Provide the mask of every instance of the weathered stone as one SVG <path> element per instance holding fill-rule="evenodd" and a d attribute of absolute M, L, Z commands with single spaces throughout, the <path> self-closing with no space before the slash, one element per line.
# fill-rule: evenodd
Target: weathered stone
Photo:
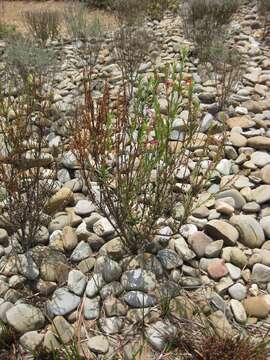
<path fill-rule="evenodd" d="M 52 213 L 58 210 L 64 209 L 67 205 L 73 203 L 74 199 L 73 193 L 70 189 L 62 187 L 56 194 L 54 194 L 48 202 L 46 206 L 46 210 L 50 213 Z"/>
<path fill-rule="evenodd" d="M 270 185 L 262 185 L 252 190 L 252 196 L 255 201 L 259 204 L 262 204 L 269 201 L 270 199 Z"/>
<path fill-rule="evenodd" d="M 96 296 L 101 288 L 105 285 L 106 285 L 106 283 L 102 276 L 102 274 L 96 273 L 95 273 L 89 281 L 88 281 L 86 289 L 86 295 L 91 298 L 92 297 Z"/>
<path fill-rule="evenodd" d="M 98 319 L 100 314 L 100 298 L 99 296 L 91 299 L 87 298 L 85 298 L 84 303 L 84 316 L 86 320 L 91 320 Z"/>
<path fill-rule="evenodd" d="M 165 269 L 170 270 L 178 267 L 182 265 L 183 264 L 183 260 L 181 258 L 175 251 L 168 249 L 163 249 L 158 252 L 157 257 L 158 259 L 165 268 Z"/>
<path fill-rule="evenodd" d="M 73 269 L 73 270 L 69 272 L 67 285 L 70 291 L 77 295 L 81 296 L 83 293 L 85 289 L 87 281 L 86 276 L 81 272 L 77 270 Z"/>
<path fill-rule="evenodd" d="M 253 283 L 266 283 L 270 282 L 270 267 L 262 264 L 261 264 L 258 263 L 253 266 L 251 279 Z"/>
<path fill-rule="evenodd" d="M 36 352 L 34 351 L 38 350 L 42 343 L 44 338 L 44 335 L 39 333 L 36 331 L 29 331 L 22 335 L 19 340 L 20 342 L 20 343 L 24 349 L 31 352 Z"/>
<path fill-rule="evenodd" d="M 234 335 L 234 331 L 233 331 L 232 327 L 226 318 L 223 312 L 219 310 L 210 315 L 209 317 L 209 321 L 210 321 L 217 335 L 222 338 L 230 337 Z"/>
<path fill-rule="evenodd" d="M 129 291 L 123 297 L 126 303 L 132 307 L 139 308 L 150 307 L 155 305 L 156 303 L 156 299 L 152 296 L 139 291 Z"/>
<path fill-rule="evenodd" d="M 207 270 L 211 278 L 212 278 L 215 280 L 217 280 L 227 275 L 228 274 L 228 270 L 225 264 L 224 260 L 220 259 L 209 263 Z"/>
<path fill-rule="evenodd" d="M 17 332 L 24 333 L 34 330 L 38 330 L 42 328 L 45 322 L 45 319 L 40 309 L 28 304 L 18 304 L 9 309 L 6 313 L 6 317 L 8 324 L 14 328 Z"/>
<path fill-rule="evenodd" d="M 50 303 L 50 309 L 54 315 L 64 315 L 68 314 L 74 310 L 79 306 L 81 300 L 79 296 L 75 295 L 68 291 L 68 289 L 64 288 L 58 288 L 54 293 L 52 297 L 52 299 Z"/>
<path fill-rule="evenodd" d="M 70 342 L 73 339 L 74 335 L 74 329 L 72 325 L 62 316 L 57 316 L 53 319 L 52 326 L 52 330 L 56 336 L 60 338 L 62 343 L 66 344 Z"/>
<path fill-rule="evenodd" d="M 270 138 L 268 137 L 260 136 L 257 136 L 249 138 L 247 142 L 247 146 L 253 147 L 253 148 L 261 150 L 262 149 L 266 150 L 270 150 Z"/>
<path fill-rule="evenodd" d="M 228 291 L 230 295 L 233 299 L 241 301 L 242 300 L 246 297 L 247 291 L 246 287 L 240 283 L 236 283 L 228 289 Z"/>
<path fill-rule="evenodd" d="M 146 331 L 146 335 L 150 343 L 156 350 L 160 351 L 164 351 L 164 350 L 170 341 L 170 339 L 174 338 L 175 337 L 177 332 L 177 328 L 167 320 L 165 321 L 158 321 L 151 325 Z"/>
<path fill-rule="evenodd" d="M 125 290 L 133 290 L 146 291 L 146 292 L 154 290 L 156 286 L 156 278 L 154 274 L 150 271 L 139 269 L 134 269 L 136 270 L 127 271 L 122 275 L 121 282 Z"/>
<path fill-rule="evenodd" d="M 97 354 L 104 354 L 108 352 L 109 348 L 109 343 L 105 336 L 101 335 L 99 335 L 97 336 L 91 337 L 87 342 L 87 346 L 88 346 L 90 350 Z"/>
<path fill-rule="evenodd" d="M 256 317 L 262 319 L 266 317 L 269 314 L 270 310 L 270 295 L 264 295 L 260 296 L 250 297 L 243 301 L 243 304 L 246 311 L 247 315 Z"/>
<path fill-rule="evenodd" d="M 233 299 L 230 302 L 231 309 L 233 313 L 234 317 L 237 322 L 241 324 L 245 324 L 247 320 L 247 315 L 244 307 L 240 301 Z"/>
<path fill-rule="evenodd" d="M 205 254 L 205 248 L 213 242 L 213 240 L 203 232 L 201 231 L 197 231 L 188 237 L 188 242 L 193 250 L 199 258 L 203 257 Z"/>
<path fill-rule="evenodd" d="M 220 220 L 211 220 L 205 227 L 205 231 L 212 237 L 215 239 L 219 240 L 220 239 L 224 240 L 225 245 L 231 246 L 235 244 L 238 239 L 239 235 L 238 231 L 230 224 L 224 221 Z"/>
<path fill-rule="evenodd" d="M 239 240 L 240 241 L 245 245 L 253 249 L 254 248 L 260 248 L 265 240 L 265 236 L 261 226 L 260 225 L 253 217 L 246 215 L 235 215 L 230 218 L 230 223 L 234 225 L 237 229 L 240 235 Z"/>

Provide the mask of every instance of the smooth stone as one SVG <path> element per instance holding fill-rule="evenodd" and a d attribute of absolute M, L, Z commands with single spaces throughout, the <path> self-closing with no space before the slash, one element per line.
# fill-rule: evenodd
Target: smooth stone
<path fill-rule="evenodd" d="M 270 267 L 263 264 L 257 263 L 253 266 L 252 270 L 251 281 L 254 283 L 266 283 L 270 282 Z"/>
<path fill-rule="evenodd" d="M 263 217 L 262 218 L 260 221 L 260 225 L 261 225 L 267 238 L 270 238 L 270 214 L 269 216 Z"/>
<path fill-rule="evenodd" d="M 244 198 L 238 190 L 234 189 L 229 189 L 231 190 L 225 190 L 218 193 L 215 196 L 216 199 L 220 199 L 224 198 L 231 197 L 234 199 L 235 203 L 235 209 L 241 210 L 243 206 L 244 206 L 246 202 Z"/>
<path fill-rule="evenodd" d="M 74 201 L 74 197 L 73 193 L 70 189 L 62 187 L 56 194 L 55 194 L 50 198 L 47 205 L 46 204 L 46 209 L 50 214 L 58 210 L 64 209 L 67 205 L 73 203 Z"/>
<path fill-rule="evenodd" d="M 77 246 L 78 242 L 78 238 L 74 228 L 73 228 L 70 226 L 65 226 L 62 231 L 62 238 L 64 249 L 68 251 L 72 251 Z"/>
<path fill-rule="evenodd" d="M 154 348 L 155 350 L 162 351 L 162 353 L 170 341 L 170 339 L 174 338 L 175 337 L 177 333 L 177 329 L 175 325 L 171 324 L 168 320 L 162 321 L 159 320 L 147 328 L 146 333 L 147 338 L 149 342 Z"/>
<path fill-rule="evenodd" d="M 96 210 L 96 206 L 91 202 L 83 199 L 78 201 L 75 207 L 75 213 L 80 216 L 87 216 L 89 215 Z"/>
<path fill-rule="evenodd" d="M 93 226 L 93 230 L 98 236 L 105 237 L 113 234 L 114 233 L 114 229 L 113 227 L 107 218 L 102 218 L 96 222 L 95 223 Z"/>
<path fill-rule="evenodd" d="M 205 249 L 205 256 L 210 258 L 214 258 L 219 256 L 223 247 L 224 241 L 222 240 L 217 240 L 207 245 Z"/>
<path fill-rule="evenodd" d="M 253 163 L 257 166 L 261 168 L 267 165 L 268 164 L 270 164 L 270 154 L 266 153 L 267 152 L 256 151 L 255 152 L 251 154 L 251 159 Z"/>
<path fill-rule="evenodd" d="M 120 332 L 123 326 L 123 319 L 118 317 L 112 317 L 108 318 L 103 318 L 99 319 L 99 325 L 103 333 L 107 335 L 111 335 L 116 334 Z"/>
<path fill-rule="evenodd" d="M 235 245 L 235 244 L 239 237 L 239 234 L 237 230 L 230 224 L 224 221 L 220 220 L 212 220 L 208 222 L 208 223 L 205 227 L 205 229 L 206 233 L 210 235 L 213 238 L 218 240 L 222 239 L 223 240 L 225 245 L 231 246 Z"/>
<path fill-rule="evenodd" d="M 215 280 L 217 280 L 227 275 L 228 274 L 228 270 L 223 259 L 219 259 L 209 263 L 207 269 L 209 276 Z"/>
<path fill-rule="evenodd" d="M 106 285 L 106 283 L 104 279 L 103 278 L 102 274 L 96 273 L 95 273 L 89 281 L 88 281 L 85 293 L 86 293 L 87 296 L 91 298 L 92 297 L 96 296 L 102 287 Z"/>
<path fill-rule="evenodd" d="M 189 244 L 194 252 L 196 253 L 197 257 L 201 258 L 202 257 L 205 255 L 205 251 L 207 247 L 208 246 L 214 241 L 202 231 L 197 231 L 193 233 L 193 234 L 189 236 L 188 241 Z"/>
<path fill-rule="evenodd" d="M 242 300 L 246 297 L 247 294 L 247 290 L 245 286 L 240 283 L 236 283 L 228 289 L 229 294 L 233 299 L 241 301 Z"/>
<path fill-rule="evenodd" d="M 241 269 L 245 267 L 248 263 L 248 259 L 247 257 L 242 250 L 236 247 L 231 249 L 230 258 L 231 263 Z"/>
<path fill-rule="evenodd" d="M 249 138 L 247 142 L 247 146 L 249 146 L 259 150 L 270 150 L 270 139 L 269 137 L 259 136 L 256 136 Z"/>
<path fill-rule="evenodd" d="M 83 241 L 79 242 L 75 249 L 73 251 L 70 257 L 70 260 L 75 262 L 79 262 L 91 256 L 92 255 L 92 251 L 88 243 L 87 243 Z"/>
<path fill-rule="evenodd" d="M 241 269 L 238 267 L 230 263 L 226 263 L 226 266 L 229 272 L 229 275 L 234 281 L 240 279 L 241 275 Z"/>
<path fill-rule="evenodd" d="M 240 301 L 233 299 L 230 302 L 230 306 L 235 319 L 239 324 L 245 324 L 247 320 L 247 315 L 244 307 Z"/>
<path fill-rule="evenodd" d="M 231 129 L 235 127 L 239 127 L 243 129 L 247 129 L 255 126 L 256 123 L 248 117 L 246 116 L 237 116 L 239 117 L 234 117 L 227 120 L 227 124 Z"/>
<path fill-rule="evenodd" d="M 252 190 L 252 196 L 255 201 L 259 204 L 264 204 L 264 203 L 269 201 L 270 199 L 270 185 L 261 185 L 256 188 Z"/>
<path fill-rule="evenodd" d="M 264 166 L 262 170 L 261 171 L 261 175 L 262 179 L 265 184 L 270 184 L 270 164 L 265 166 Z"/>
<path fill-rule="evenodd" d="M 57 316 L 53 319 L 52 324 L 52 330 L 55 335 L 61 339 L 61 343 L 62 342 L 65 344 L 69 343 L 73 338 L 75 334 L 75 332 L 73 326 L 62 316 Z"/>
<path fill-rule="evenodd" d="M 250 248 L 260 248 L 264 242 L 265 240 L 265 236 L 262 228 L 258 222 L 252 217 L 248 215 L 235 215 L 230 218 L 230 223 L 234 225 L 240 234 L 239 241 Z"/>
<path fill-rule="evenodd" d="M 120 265 L 115 261 L 106 256 L 107 257 L 99 257 L 96 262 L 94 271 L 102 274 L 103 278 L 105 282 L 109 283 L 113 281 L 118 281 L 121 276 L 122 272 L 122 269 Z"/>
<path fill-rule="evenodd" d="M 261 296 L 257 296 L 246 298 L 243 302 L 244 307 L 248 316 L 255 317 L 261 319 L 262 319 L 266 318 L 270 311 L 270 295 L 259 295 Z"/>

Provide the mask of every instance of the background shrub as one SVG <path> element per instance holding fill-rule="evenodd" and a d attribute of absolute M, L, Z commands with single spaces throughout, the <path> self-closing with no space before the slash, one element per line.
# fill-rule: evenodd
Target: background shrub
<path fill-rule="evenodd" d="M 257 0 L 257 6 L 259 15 L 263 24 L 264 29 L 263 34 L 263 38 L 265 38 L 269 33 L 270 35 L 270 1 L 268 0 Z"/>
<path fill-rule="evenodd" d="M 59 34 L 60 30 L 60 16 L 58 11 L 46 10 L 42 10 L 38 11 L 36 10 L 34 11 L 27 11 L 23 13 L 23 17 L 25 26 L 32 36 L 42 44 L 45 45 L 48 40 L 56 39 Z"/>

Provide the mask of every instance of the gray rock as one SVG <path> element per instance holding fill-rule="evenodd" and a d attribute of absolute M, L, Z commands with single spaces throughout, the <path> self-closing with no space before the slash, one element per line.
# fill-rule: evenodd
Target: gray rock
<path fill-rule="evenodd" d="M 158 252 L 157 257 L 158 259 L 165 268 L 165 269 L 170 270 L 178 267 L 182 265 L 183 264 L 183 260 L 180 257 L 175 251 L 168 249 L 163 249 Z"/>
<path fill-rule="evenodd" d="M 108 335 L 111 335 L 119 333 L 123 327 L 124 321 L 122 318 L 116 317 L 111 317 L 109 318 L 103 318 L 99 319 L 99 324 L 102 331 L 104 333 Z"/>
<path fill-rule="evenodd" d="M 4 246 L 5 247 L 9 245 L 8 238 L 8 234 L 6 230 L 1 228 L 0 229 L 0 244 Z"/>
<path fill-rule="evenodd" d="M 260 224 L 262 227 L 266 236 L 268 237 L 266 238 L 270 238 L 270 216 L 265 216 L 267 217 L 263 217 L 260 221 Z"/>
<path fill-rule="evenodd" d="M 214 258 L 219 256 L 221 252 L 224 242 L 223 240 L 217 240 L 207 245 L 205 249 L 205 256 L 210 258 Z"/>
<path fill-rule="evenodd" d="M 97 319 L 99 318 L 100 310 L 100 298 L 99 296 L 91 299 L 87 298 L 85 298 L 84 303 L 84 316 L 86 320 L 90 320 Z"/>
<path fill-rule="evenodd" d="M 154 290 L 156 286 L 156 278 L 154 274 L 150 271 L 139 269 L 134 269 L 136 270 L 132 270 L 124 272 L 121 279 L 121 283 L 125 290 L 134 290 L 145 291 L 145 292 Z"/>
<path fill-rule="evenodd" d="M 14 304 L 8 301 L 4 301 L 3 299 L 3 301 L 0 305 L 0 320 L 4 322 L 5 323 L 7 323 L 7 320 L 6 315 L 7 311 L 13 307 L 14 305 Z"/>
<path fill-rule="evenodd" d="M 270 282 L 270 267 L 259 263 L 258 263 L 254 265 L 252 270 L 251 281 L 254 283 L 266 283 Z"/>
<path fill-rule="evenodd" d="M 247 294 L 247 290 L 245 286 L 240 283 L 236 283 L 228 289 L 228 291 L 230 295 L 233 299 L 241 301 L 242 300 L 245 298 Z"/>
<path fill-rule="evenodd" d="M 91 202 L 87 200 L 79 200 L 76 205 L 75 208 L 75 213 L 80 216 L 87 216 L 89 215 L 96 210 L 96 206 Z"/>
<path fill-rule="evenodd" d="M 216 199 L 220 199 L 228 197 L 232 197 L 235 201 L 235 208 L 239 210 L 242 209 L 242 208 L 246 202 L 244 198 L 240 193 L 240 192 L 235 189 L 231 189 L 229 190 L 225 190 L 220 192 L 215 195 Z"/>
<path fill-rule="evenodd" d="M 67 285 L 69 290 L 75 294 L 80 296 L 82 295 L 84 291 L 86 286 L 87 280 L 86 276 L 81 272 L 77 270 L 73 269 L 73 270 L 69 272 Z"/>
<path fill-rule="evenodd" d="M 39 270 L 32 257 L 28 254 L 18 254 L 16 258 L 16 265 L 18 270 L 20 274 L 26 277 L 26 278 L 30 280 L 34 280 L 38 278 L 39 274 Z"/>
<path fill-rule="evenodd" d="M 245 324 L 247 320 L 247 315 L 244 307 L 240 301 L 232 299 L 230 302 L 231 309 L 235 318 L 236 321 L 241 324 Z"/>
<path fill-rule="evenodd" d="M 96 273 L 95 273 L 89 281 L 88 281 L 86 289 L 86 295 L 91 298 L 97 295 L 102 287 L 107 284 L 103 278 L 102 274 Z"/>
<path fill-rule="evenodd" d="M 76 247 L 73 251 L 70 257 L 71 260 L 75 262 L 79 262 L 91 256 L 92 255 L 92 251 L 88 243 L 81 241 Z"/>
<path fill-rule="evenodd" d="M 255 151 L 255 152 L 251 154 L 251 159 L 254 164 L 259 167 L 263 167 L 268 164 L 270 163 L 270 154 L 269 154 L 266 152 L 259 151 Z"/>
<path fill-rule="evenodd" d="M 230 223 L 234 225 L 237 229 L 240 235 L 239 239 L 242 243 L 250 248 L 260 248 L 264 242 L 265 240 L 265 236 L 262 228 L 258 222 L 253 217 L 246 215 L 235 215 L 230 218 Z"/>
<path fill-rule="evenodd" d="M 129 291 L 123 297 L 126 303 L 132 307 L 137 308 L 151 307 L 155 305 L 156 303 L 156 299 L 152 296 L 139 291 Z"/>
<path fill-rule="evenodd" d="M 109 284 L 105 285 L 100 291 L 100 295 L 103 300 L 110 296 L 119 296 L 124 290 L 124 289 L 121 283 L 119 282 L 114 281 Z"/>
<path fill-rule="evenodd" d="M 101 218 L 101 219 L 94 223 L 93 227 L 93 231 L 99 236 L 105 237 L 113 234 L 114 233 L 114 229 L 110 222 L 105 218 Z"/>
<path fill-rule="evenodd" d="M 163 351 L 176 335 L 177 333 L 177 329 L 175 325 L 171 324 L 168 320 L 164 321 L 159 320 L 146 329 L 146 335 L 149 342 L 155 349 L 159 351 Z"/>
<path fill-rule="evenodd" d="M 74 330 L 73 326 L 62 316 L 57 316 L 53 319 L 52 326 L 52 330 L 55 334 L 55 335 L 61 339 L 61 343 L 62 342 L 65 344 L 69 343 L 73 338 L 75 333 Z"/>
<path fill-rule="evenodd" d="M 54 293 L 52 297 L 52 299 L 49 305 L 51 310 L 54 315 L 64 315 L 68 314 L 74 310 L 79 306 L 81 300 L 80 297 L 68 291 L 68 289 L 64 288 L 58 288 Z"/>
<path fill-rule="evenodd" d="M 29 331 L 41 329 L 44 325 L 45 319 L 40 309 L 37 308 L 32 305 L 26 304 L 18 304 L 9 309 L 6 314 L 7 323 L 11 326 L 17 331 L 21 333 L 25 333 Z"/>
<path fill-rule="evenodd" d="M 118 281 L 121 276 L 122 272 L 122 269 L 120 265 L 115 261 L 111 259 L 107 256 L 103 257 L 99 257 L 96 262 L 94 271 L 97 273 L 101 273 L 103 277 L 104 280 L 108 283 L 109 283 L 113 281 Z"/>
<path fill-rule="evenodd" d="M 270 199 L 270 185 L 262 185 L 256 188 L 257 189 L 252 190 L 252 196 L 255 201 L 259 204 L 262 204 L 269 201 Z"/>

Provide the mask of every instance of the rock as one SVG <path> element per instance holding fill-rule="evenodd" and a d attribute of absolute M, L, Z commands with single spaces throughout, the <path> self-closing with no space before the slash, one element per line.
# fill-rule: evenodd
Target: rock
<path fill-rule="evenodd" d="M 4 301 L 3 299 L 3 301 L 0 305 L 0 320 L 5 323 L 7 323 L 7 320 L 6 315 L 7 311 L 13 307 L 14 305 L 14 304 L 8 301 Z"/>
<path fill-rule="evenodd" d="M 60 348 L 61 346 L 57 339 L 56 338 L 52 331 L 48 330 L 45 335 L 44 338 L 43 347 L 48 350 L 50 351 L 54 351 Z"/>
<path fill-rule="evenodd" d="M 34 280 L 38 278 L 39 274 L 39 270 L 32 257 L 28 254 L 20 254 L 16 256 L 15 262 L 19 273 L 24 276 L 29 280 Z"/>
<path fill-rule="evenodd" d="M 215 208 L 216 206 L 216 211 L 222 214 L 228 215 L 232 215 L 233 214 L 235 210 L 234 207 L 221 200 L 217 200 L 216 203 Z"/>
<path fill-rule="evenodd" d="M 62 187 L 56 194 L 54 194 L 48 202 L 46 206 L 46 208 L 47 212 L 51 214 L 57 210 L 61 210 L 65 208 L 68 205 L 73 203 L 74 202 L 74 198 L 73 193 L 70 189 Z"/>
<path fill-rule="evenodd" d="M 124 290 L 124 289 L 121 283 L 114 281 L 109 284 L 105 285 L 100 291 L 100 295 L 103 300 L 110 296 L 119 296 Z"/>
<path fill-rule="evenodd" d="M 87 216 L 89 215 L 96 210 L 96 206 L 91 202 L 87 200 L 79 200 L 76 205 L 75 208 L 75 213 L 80 216 Z"/>
<path fill-rule="evenodd" d="M 77 270 L 73 269 L 73 270 L 69 272 L 67 285 L 69 290 L 75 294 L 80 296 L 82 295 L 84 291 L 86 286 L 87 280 L 86 276 L 81 272 Z"/>
<path fill-rule="evenodd" d="M 270 139 L 269 137 L 259 136 L 255 136 L 250 138 L 247 140 L 247 146 L 249 146 L 259 150 L 270 150 Z"/>
<path fill-rule="evenodd" d="M 98 335 L 98 336 L 91 337 L 87 342 L 87 346 L 88 346 L 90 350 L 97 354 L 104 354 L 108 352 L 109 348 L 109 343 L 106 338 L 106 337 L 102 335 Z"/>
<path fill-rule="evenodd" d="M 63 282 L 67 280 L 69 270 L 70 270 L 69 266 L 66 263 L 66 259 L 64 255 L 59 252 L 55 252 L 48 255 L 48 256 L 43 259 L 40 267 L 40 271 L 41 279 L 45 281 L 56 282 L 62 283 Z"/>
<path fill-rule="evenodd" d="M 92 255 L 92 251 L 88 243 L 81 241 L 76 247 L 73 251 L 70 257 L 70 260 L 75 262 L 79 262 L 91 256 Z"/>
<path fill-rule="evenodd" d="M 244 205 L 242 210 L 246 213 L 248 214 L 252 214 L 260 212 L 260 205 L 255 202 L 249 202 Z"/>
<path fill-rule="evenodd" d="M 142 308 L 154 306 L 156 303 L 156 299 L 152 296 L 139 291 L 130 291 L 126 293 L 123 298 L 128 305 L 135 308 Z"/>
<path fill-rule="evenodd" d="M 269 201 L 270 199 L 270 185 L 263 185 L 259 186 L 253 190 L 252 191 L 252 196 L 255 201 L 259 204 L 264 204 L 264 203 Z"/>
<path fill-rule="evenodd" d="M 114 297 L 110 296 L 105 299 L 103 303 L 104 310 L 107 317 L 120 316 L 126 316 L 128 310 L 128 306 L 125 304 L 120 300 Z"/>
<path fill-rule="evenodd" d="M 270 164 L 265 166 L 264 166 L 261 172 L 261 176 L 264 183 L 266 184 L 270 184 Z"/>
<path fill-rule="evenodd" d="M 240 283 L 236 283 L 228 289 L 228 291 L 230 295 L 233 299 L 241 301 L 242 300 L 245 298 L 247 294 L 247 290 L 245 286 Z"/>
<path fill-rule="evenodd" d="M 226 222 L 221 220 L 212 220 L 208 222 L 208 223 L 205 227 L 205 231 L 212 237 L 215 239 L 219 240 L 220 239 L 224 240 L 224 244 L 229 246 L 233 246 L 236 242 L 238 240 L 239 234 L 238 232 L 233 226 Z"/>
<path fill-rule="evenodd" d="M 66 344 L 70 342 L 73 338 L 75 333 L 74 330 L 73 326 L 62 316 L 57 316 L 53 319 L 52 326 L 52 330 L 55 335 L 60 338 L 62 343 Z"/>
<path fill-rule="evenodd" d="M 228 274 L 228 270 L 223 259 L 219 259 L 209 263 L 207 270 L 209 275 L 209 276 L 215 280 L 217 280 L 227 275 Z"/>
<path fill-rule="evenodd" d="M 209 318 L 208 318 L 212 325 L 217 335 L 221 338 L 232 337 L 234 334 L 232 327 L 226 318 L 223 312 L 219 310 L 210 315 Z"/>
<path fill-rule="evenodd" d="M 63 228 L 62 237 L 63 245 L 65 250 L 70 251 L 74 249 L 77 245 L 78 244 L 78 240 L 77 235 L 74 229 L 70 226 L 66 226 Z"/>
<path fill-rule="evenodd" d="M 93 274 L 92 278 L 88 281 L 86 289 L 86 295 L 91 298 L 92 297 L 96 296 L 101 288 L 105 285 L 106 285 L 106 283 L 102 276 L 102 274 L 96 273 L 97 274 Z"/>
<path fill-rule="evenodd" d="M 245 147 L 247 143 L 247 139 L 242 135 L 236 132 L 231 132 L 229 137 L 229 141 L 231 142 L 233 146 L 238 147 Z"/>
<path fill-rule="evenodd" d="M 100 250 L 100 254 L 102 255 L 106 254 L 112 258 L 112 259 L 119 260 L 125 255 L 125 250 L 122 242 L 120 238 L 118 237 L 119 238 L 115 238 L 107 242 Z"/>
<path fill-rule="evenodd" d="M 33 353 L 40 348 L 44 338 L 44 335 L 39 333 L 36 331 L 29 331 L 22 335 L 19 340 L 20 342 L 20 343 L 24 349 Z"/>
<path fill-rule="evenodd" d="M 214 241 L 202 231 L 196 231 L 191 235 L 189 236 L 188 241 L 192 249 L 196 254 L 199 259 L 205 255 L 205 250 L 207 247 L 209 245 Z"/>
<path fill-rule="evenodd" d="M 234 189 L 228 189 L 230 190 L 225 190 L 217 193 L 215 196 L 216 199 L 221 199 L 231 197 L 234 199 L 235 203 L 235 204 L 233 207 L 238 210 L 242 209 L 246 202 L 244 198 L 238 190 Z"/>
<path fill-rule="evenodd" d="M 241 269 L 230 263 L 226 263 L 226 267 L 228 268 L 229 274 L 232 279 L 232 280 L 236 280 L 240 279 L 241 275 Z"/>
<path fill-rule="evenodd" d="M 0 229 L 0 245 L 3 245 L 5 247 L 9 245 L 8 238 L 8 234 L 6 230 L 1 228 Z"/>
<path fill-rule="evenodd" d="M 105 237 L 113 234 L 114 233 L 114 229 L 110 222 L 105 218 L 102 218 L 96 222 L 93 226 L 93 231 L 99 236 Z"/>
<path fill-rule="evenodd" d="M 80 303 L 80 297 L 68 291 L 68 289 L 64 288 L 58 288 L 54 293 L 52 297 L 52 299 L 50 303 L 50 309 L 54 315 L 65 315 L 70 313 L 78 307 Z"/>
<path fill-rule="evenodd" d="M 252 274 L 251 279 L 253 283 L 266 283 L 270 282 L 270 267 L 259 263 L 258 263 L 254 265 L 252 269 Z"/>
<path fill-rule="evenodd" d="M 266 236 L 268 237 L 266 238 L 270 238 L 270 216 L 265 216 L 267 217 L 262 217 L 261 221 L 260 219 L 260 224 L 262 227 Z"/>
<path fill-rule="evenodd" d="M 68 169 L 78 169 L 79 165 L 75 154 L 70 150 L 66 152 L 65 152 L 62 157 L 62 162 L 64 166 Z"/>
<path fill-rule="evenodd" d="M 231 309 L 235 319 L 239 324 L 245 324 L 247 320 L 247 315 L 244 307 L 240 301 L 233 299 L 230 302 Z"/>
<path fill-rule="evenodd" d="M 7 323 L 11 326 L 17 331 L 21 333 L 25 333 L 29 331 L 41 329 L 44 325 L 45 319 L 40 309 L 28 304 L 18 304 L 9 309 L 6 314 Z"/>
<path fill-rule="evenodd" d="M 240 116 L 238 117 L 234 117 L 227 120 L 227 124 L 231 129 L 235 127 L 239 127 L 243 129 L 247 129 L 252 127 L 255 126 L 256 123 L 248 117 L 246 116 Z"/>
<path fill-rule="evenodd" d="M 255 152 L 251 154 L 251 159 L 253 163 L 257 166 L 261 168 L 270 163 L 270 154 L 266 153 L 267 152 L 256 151 Z"/>
<path fill-rule="evenodd" d="M 100 270 L 101 270 L 103 277 L 104 280 L 108 283 L 112 282 L 113 281 L 118 281 L 121 276 L 122 272 L 122 268 L 121 267 L 117 262 L 113 260 L 108 257 L 104 257 L 103 263 Z M 98 269 L 98 261 L 103 258 L 98 258 L 95 265 L 95 272 L 97 267 Z"/>
<path fill-rule="evenodd" d="M 176 337 L 177 332 L 177 328 L 167 320 L 163 321 L 158 320 L 158 321 L 153 324 L 147 328 L 146 333 L 147 338 L 149 342 L 154 348 L 156 350 L 160 351 L 164 351 L 164 350 L 168 344 L 169 343 Z"/>
<path fill-rule="evenodd" d="M 183 264 L 183 260 L 180 257 L 175 251 L 168 249 L 163 249 L 165 250 L 160 250 L 157 255 L 157 257 L 158 259 L 165 268 L 165 269 L 170 270 L 171 270 L 180 266 Z"/>
<path fill-rule="evenodd" d="M 184 224 L 186 225 L 182 225 L 180 229 L 180 233 L 184 238 L 188 238 L 190 235 L 198 230 L 196 225 L 192 224 Z"/>
<path fill-rule="evenodd" d="M 174 247 L 176 251 L 184 261 L 189 261 L 195 258 L 196 256 L 196 255 L 189 247 L 184 238 L 180 237 L 175 238 L 177 239 L 173 239 L 173 241 Z"/>
<path fill-rule="evenodd" d="M 144 291 L 146 292 L 154 290 L 156 286 L 156 278 L 154 274 L 150 271 L 139 269 L 134 269 L 136 270 L 127 271 L 123 273 L 121 280 L 121 284 L 123 285 L 124 289 L 128 291 L 131 290 L 135 290 Z"/>
<path fill-rule="evenodd" d="M 248 261 L 247 257 L 242 250 L 236 247 L 231 250 L 230 259 L 230 261 L 236 266 L 241 269 L 245 267 L 248 263 Z"/>
<path fill-rule="evenodd" d="M 248 316 L 256 317 L 260 319 L 266 318 L 270 311 L 270 295 L 260 295 L 262 296 L 257 296 L 246 298 L 243 302 L 244 307 Z"/>
<path fill-rule="evenodd" d="M 207 245 L 205 249 L 205 256 L 211 258 L 219 257 L 220 254 L 223 246 L 224 242 L 223 240 L 217 240 Z"/>
<path fill-rule="evenodd" d="M 91 299 L 87 298 L 85 298 L 84 303 L 84 316 L 86 320 L 91 320 L 98 319 L 100 314 L 100 298 L 99 296 Z"/>
<path fill-rule="evenodd" d="M 83 273 L 85 274 L 90 272 L 94 267 L 96 261 L 95 258 L 91 257 L 88 258 L 83 260 L 77 265 L 79 270 Z"/>
<path fill-rule="evenodd" d="M 253 217 L 246 215 L 235 215 L 230 218 L 230 223 L 234 225 L 238 231 L 240 235 L 239 239 L 242 243 L 250 248 L 260 248 L 264 242 L 265 240 L 265 236 L 262 228 L 258 222 Z"/>
<path fill-rule="evenodd" d="M 103 333 L 104 333 L 107 335 L 111 335 L 116 334 L 120 332 L 123 326 L 123 319 L 121 318 L 115 317 L 112 317 L 108 318 L 103 318 L 99 319 L 99 325 Z"/>

